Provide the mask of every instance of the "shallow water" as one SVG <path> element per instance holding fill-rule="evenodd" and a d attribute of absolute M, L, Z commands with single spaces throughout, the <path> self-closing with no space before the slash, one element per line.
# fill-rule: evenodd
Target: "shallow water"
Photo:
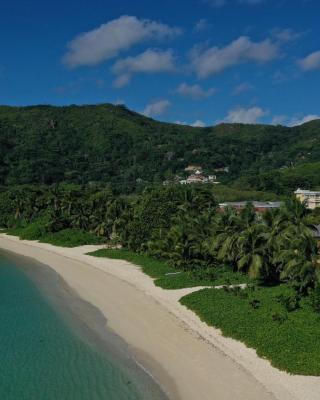
<path fill-rule="evenodd" d="M 164 395 L 145 373 L 134 364 L 125 347 L 121 345 L 121 340 L 110 334 L 109 348 L 102 352 L 100 344 L 93 339 L 94 335 L 89 336 L 83 329 L 80 335 L 79 325 L 66 322 L 66 313 L 59 313 L 56 307 L 21 267 L 24 259 L 17 261 L 3 254 L 0 259 L 0 400 L 112 400 L 165 399 Z M 65 299 L 60 298 L 60 304 Z"/>

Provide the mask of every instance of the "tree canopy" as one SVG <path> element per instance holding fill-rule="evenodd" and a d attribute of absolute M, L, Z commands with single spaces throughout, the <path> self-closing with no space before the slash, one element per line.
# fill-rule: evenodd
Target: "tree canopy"
<path fill-rule="evenodd" d="M 189 164 L 200 164 L 204 170 L 211 174 L 220 167 L 229 167 L 229 173 L 218 173 L 220 182 L 237 183 L 239 187 L 287 194 L 298 186 L 311 187 L 320 186 L 320 121 L 311 122 L 298 127 L 291 128 L 280 126 L 229 124 L 221 124 L 214 127 L 198 128 L 158 122 L 131 111 L 125 107 L 106 104 L 92 106 L 80 106 L 56 107 L 50 106 L 14 107 L 0 106 L 0 184 L 5 185 L 28 184 L 51 184 L 61 182 L 82 184 L 100 182 L 109 185 L 120 193 L 128 193 L 139 190 L 148 184 L 161 182 L 166 179 L 172 179 L 177 175 L 183 176 L 185 167 Z"/>

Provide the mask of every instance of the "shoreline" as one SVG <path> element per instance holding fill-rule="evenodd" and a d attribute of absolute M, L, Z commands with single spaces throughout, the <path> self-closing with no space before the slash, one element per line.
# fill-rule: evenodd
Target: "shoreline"
<path fill-rule="evenodd" d="M 315 400 L 319 398 L 320 386 L 320 377 L 293 376 L 272 367 L 268 361 L 258 357 L 253 349 L 249 349 L 243 344 L 232 339 L 223 337 L 217 329 L 207 326 L 192 312 L 179 303 L 179 298 L 200 288 L 193 288 L 174 290 L 165 290 L 155 286 L 152 279 L 143 273 L 140 268 L 125 261 L 91 257 L 84 254 L 104 246 L 84 246 L 77 248 L 63 248 L 31 241 L 23 241 L 16 237 L 0 234 L 0 248 L 33 259 L 52 268 L 81 299 L 97 308 L 106 317 L 106 325 L 124 340 L 133 351 L 138 363 L 153 375 L 166 390 L 170 399 L 191 400 L 195 399 L 240 400 L 268 400 L 272 399 L 287 400 Z"/>
<path fill-rule="evenodd" d="M 1 249 L 4 257 L 15 264 L 34 284 L 68 329 L 77 337 L 96 352 L 105 354 L 106 360 L 111 363 L 123 373 L 131 384 L 143 395 L 143 399 L 168 400 L 168 398 L 159 384 L 154 377 L 137 362 L 128 345 L 114 332 L 108 328 L 106 316 L 97 308 L 93 305 L 80 298 L 68 285 L 58 273 L 48 266 L 37 261 L 29 257 L 19 255 L 8 250 Z"/>

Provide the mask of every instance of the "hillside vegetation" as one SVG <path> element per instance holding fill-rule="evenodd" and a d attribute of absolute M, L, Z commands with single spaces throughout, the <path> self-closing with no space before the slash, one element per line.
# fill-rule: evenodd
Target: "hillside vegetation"
<path fill-rule="evenodd" d="M 94 182 L 103 182 L 119 192 L 128 193 L 152 183 L 159 183 L 166 179 L 172 179 L 177 174 L 183 175 L 184 168 L 191 163 L 199 164 L 209 173 L 222 166 L 229 166 L 230 172 L 219 175 L 219 180 L 225 183 L 234 183 L 242 188 L 281 193 L 288 193 L 298 185 L 306 187 L 320 186 L 320 121 L 315 121 L 293 128 L 278 126 L 231 124 L 221 124 L 215 127 L 197 128 L 158 122 L 133 112 L 122 106 L 104 104 L 92 106 L 75 106 L 63 107 L 43 106 L 21 107 L 0 107 L 0 184 L 4 185 L 37 183 L 48 184 L 63 182 L 84 184 Z M 307 171 L 308 180 L 304 179 Z"/>

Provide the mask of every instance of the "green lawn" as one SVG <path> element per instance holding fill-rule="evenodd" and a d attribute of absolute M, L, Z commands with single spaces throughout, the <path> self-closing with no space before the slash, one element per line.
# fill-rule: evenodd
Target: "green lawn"
<path fill-rule="evenodd" d="M 320 314 L 315 313 L 306 298 L 300 302 L 300 307 L 294 311 L 289 312 L 283 302 L 279 301 L 279 296 L 289 297 L 294 295 L 294 291 L 286 285 L 276 287 L 260 288 L 254 291 L 247 289 L 237 294 L 223 290 L 205 289 L 183 297 L 180 302 L 193 311 L 207 324 L 221 329 L 223 334 L 245 343 L 249 347 L 256 349 L 259 356 L 269 359 L 273 366 L 293 374 L 310 375 L 320 375 Z"/>
<path fill-rule="evenodd" d="M 167 289 L 179 289 L 188 287 L 203 286 L 213 286 L 227 284 L 245 283 L 250 281 L 247 276 L 239 273 L 235 273 L 228 268 L 211 269 L 204 271 L 189 272 L 185 271 L 180 271 L 170 266 L 164 261 L 157 260 L 147 256 L 138 254 L 127 250 L 103 249 L 87 254 L 98 257 L 104 257 L 114 259 L 122 259 L 133 263 L 141 267 L 144 273 L 155 279 L 155 285 Z"/>

